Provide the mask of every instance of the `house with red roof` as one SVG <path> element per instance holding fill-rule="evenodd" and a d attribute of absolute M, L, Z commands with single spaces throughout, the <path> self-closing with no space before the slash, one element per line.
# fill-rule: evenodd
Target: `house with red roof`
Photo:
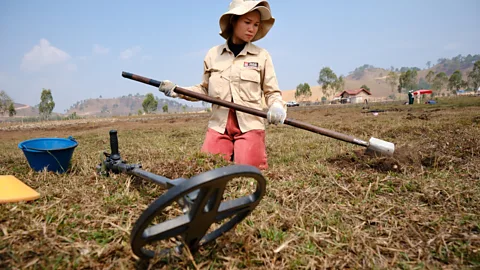
<path fill-rule="evenodd" d="M 363 103 L 366 99 L 368 103 L 368 97 L 372 95 L 369 91 L 363 88 L 362 88 L 357 89 L 345 90 L 344 91 L 336 95 L 335 94 L 334 100 L 340 100 L 341 103 Z"/>

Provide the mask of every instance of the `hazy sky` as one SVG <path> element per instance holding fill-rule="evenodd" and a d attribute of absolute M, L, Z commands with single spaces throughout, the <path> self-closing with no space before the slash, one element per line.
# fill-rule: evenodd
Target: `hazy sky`
<path fill-rule="evenodd" d="M 129 1 L 107 1 L 1 0 L 0 8 L 0 89 L 5 90 L 16 102 L 31 105 L 39 104 L 42 87 L 51 89 L 56 106 L 54 111 L 61 113 L 77 101 L 90 98 L 152 93 L 160 98 L 165 96 L 153 87 L 123 78 L 120 72 L 127 71 L 159 80 L 168 79 L 182 86 L 187 86 L 199 83 L 201 78 L 205 53 L 211 47 L 225 42 L 219 35 L 218 21 L 221 14 L 226 11 L 230 2 L 225 0 Z M 391 1 L 376 0 L 302 1 L 273 0 L 269 2 L 276 22 L 270 33 L 256 44 L 265 48 L 272 54 L 281 90 L 292 90 L 300 83 L 308 82 L 311 86 L 317 85 L 318 73 L 322 67 L 329 66 L 338 74 L 346 75 L 356 67 L 367 64 L 385 68 L 407 66 L 425 67 L 427 61 L 437 62 L 437 58 L 480 53 L 480 0 L 447 1 L 443 0 L 413 0 Z"/>

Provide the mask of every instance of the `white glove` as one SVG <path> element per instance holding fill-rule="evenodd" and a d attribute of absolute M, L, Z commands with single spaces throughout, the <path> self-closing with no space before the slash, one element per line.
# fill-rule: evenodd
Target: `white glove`
<path fill-rule="evenodd" d="M 162 80 L 159 86 L 159 91 L 164 93 L 166 96 L 176 98 L 174 97 L 178 97 L 178 94 L 174 92 L 174 89 L 178 86 L 172 82 L 168 80 L 164 80 L 163 82 Z"/>
<path fill-rule="evenodd" d="M 269 124 L 274 124 L 276 125 L 280 123 L 283 124 L 285 119 L 286 119 L 286 111 L 281 104 L 277 103 L 275 103 L 270 106 L 270 107 L 267 114 L 267 119 Z"/>

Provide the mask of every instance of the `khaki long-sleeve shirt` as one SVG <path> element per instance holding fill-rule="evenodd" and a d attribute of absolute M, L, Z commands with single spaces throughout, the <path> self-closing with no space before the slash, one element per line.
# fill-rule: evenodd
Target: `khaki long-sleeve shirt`
<path fill-rule="evenodd" d="M 189 90 L 208 95 L 212 97 L 242 105 L 255 109 L 262 110 L 264 106 L 269 107 L 274 103 L 280 103 L 286 111 L 286 104 L 283 100 L 279 87 L 272 60 L 268 51 L 251 43 L 247 43 L 242 51 L 235 57 L 229 48 L 227 43 L 213 47 L 209 50 L 204 59 L 204 65 L 203 78 L 200 84 L 184 88 Z M 212 104 L 212 115 L 207 126 L 220 133 L 224 134 L 228 116 L 229 108 Z M 265 120 L 264 118 L 237 111 L 236 113 L 239 125 L 242 132 L 246 132 L 253 129 L 265 129 Z M 187 96 L 179 95 L 180 98 L 192 101 L 198 100 Z"/>

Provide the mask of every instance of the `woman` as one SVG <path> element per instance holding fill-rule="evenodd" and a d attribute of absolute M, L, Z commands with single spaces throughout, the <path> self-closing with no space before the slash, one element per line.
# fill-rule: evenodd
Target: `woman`
<path fill-rule="evenodd" d="M 260 110 L 262 110 L 262 98 L 268 108 L 267 119 L 269 124 L 283 124 L 286 117 L 286 107 L 279 88 L 271 57 L 266 50 L 251 43 L 266 36 L 276 20 L 271 14 L 269 3 L 265 1 L 233 0 L 230 4 L 228 11 L 222 15 L 219 21 L 221 31 L 220 35 L 226 39 L 225 43 L 214 47 L 210 49 L 204 59 L 204 67 L 203 80 L 200 84 L 184 88 L 186 89 Z M 228 160 L 233 161 L 237 164 L 245 164 L 255 166 L 260 169 L 268 169 L 265 141 L 265 124 L 263 118 L 220 106 L 212 104 L 212 115 L 210 119 L 202 151 L 214 154 L 221 154 Z M 160 91 L 171 97 L 177 97 L 192 101 L 197 100 L 174 92 L 176 85 L 172 81 L 164 80 L 159 87 Z"/>

